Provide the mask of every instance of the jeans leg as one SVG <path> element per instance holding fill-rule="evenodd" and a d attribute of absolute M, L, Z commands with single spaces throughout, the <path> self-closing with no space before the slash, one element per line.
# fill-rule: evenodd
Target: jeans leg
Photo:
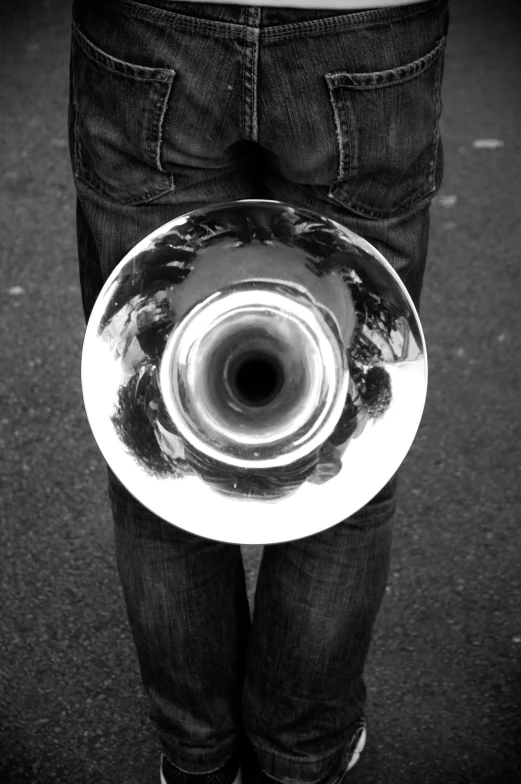
<path fill-rule="evenodd" d="M 368 505 L 351 517 L 323 532 L 300 540 L 265 547 L 259 573 L 255 599 L 254 618 L 243 697 L 243 718 L 245 727 L 263 770 L 271 777 L 286 784 L 315 782 L 342 769 L 343 751 L 350 739 L 355 722 L 363 715 L 366 691 L 362 676 L 373 627 L 384 594 L 389 568 L 392 525 L 397 481 L 396 476 Z"/>
<path fill-rule="evenodd" d="M 77 221 L 78 251 L 84 313 L 88 317 L 101 287 L 113 268 L 139 240 L 166 222 L 194 208 L 233 199 L 258 197 L 253 159 L 241 142 L 236 124 L 238 92 L 230 91 L 222 73 L 228 59 L 240 75 L 240 62 L 233 45 L 207 36 L 204 19 L 197 30 L 172 23 L 170 12 L 115 0 L 104 3 L 75 0 L 73 7 L 69 123 L 71 161 L 78 198 Z M 242 749 L 241 692 L 251 624 L 240 547 L 204 539 L 159 519 L 137 502 L 109 471 L 117 564 L 143 683 L 150 700 L 152 720 L 167 758 L 181 771 L 191 774 L 209 773 L 222 768 Z M 200 69 L 203 56 L 213 68 Z M 223 113 L 223 95 L 230 97 Z"/>
<path fill-rule="evenodd" d="M 316 211 L 345 225 L 375 245 L 398 272 L 418 307 L 427 255 L 430 203 L 442 180 L 443 158 L 438 123 L 441 109 L 440 92 L 447 18 L 445 0 L 434 0 L 421 5 L 380 9 L 309 24 L 299 32 L 297 24 L 266 32 L 266 46 L 260 50 L 260 84 L 259 141 L 266 159 L 265 182 L 276 199 Z M 264 773 L 282 784 L 338 784 L 345 769 L 346 747 L 365 706 L 363 672 L 374 625 L 388 578 L 397 479 L 396 475 L 367 506 L 334 527 L 305 539 L 265 547 L 258 579 L 253 626 L 243 698 L 243 721 Z M 296 58 L 302 67 L 290 68 Z"/>
<path fill-rule="evenodd" d="M 223 767 L 230 757 L 240 753 L 241 695 L 250 626 L 250 619 L 240 547 L 198 537 L 161 520 L 146 510 L 125 491 L 113 474 L 109 471 L 118 569 L 144 686 L 150 700 L 151 716 L 166 755 L 181 769 L 189 773 L 208 773 Z"/>

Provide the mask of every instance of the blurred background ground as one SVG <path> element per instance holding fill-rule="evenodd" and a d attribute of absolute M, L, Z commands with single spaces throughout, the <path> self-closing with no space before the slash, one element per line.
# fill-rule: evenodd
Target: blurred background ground
<path fill-rule="evenodd" d="M 430 357 L 430 389 L 422 427 L 402 470 L 401 498 L 396 522 L 391 580 L 377 626 L 367 669 L 370 733 L 367 751 L 351 781 L 379 784 L 514 784 L 521 781 L 520 446 L 519 414 L 521 186 L 521 8 L 516 1 L 454 0 L 447 56 L 442 127 L 446 161 L 445 183 L 432 209 L 431 245 L 421 314 Z M 76 266 L 73 188 L 68 159 L 66 121 L 70 3 L 65 0 L 23 1 L 0 5 L 0 603 L 0 782 L 147 784 L 158 781 L 158 747 L 150 727 L 115 566 L 109 508 L 104 492 L 105 469 L 84 417 L 79 380 L 80 355 L 84 328 Z M 262 548 L 244 548 L 251 602 Z"/>

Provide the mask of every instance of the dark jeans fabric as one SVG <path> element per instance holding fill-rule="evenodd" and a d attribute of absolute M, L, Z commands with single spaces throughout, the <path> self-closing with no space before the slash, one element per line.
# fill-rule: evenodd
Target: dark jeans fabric
<path fill-rule="evenodd" d="M 444 53 L 448 26 L 448 0 L 357 12 L 174 2 L 167 0 L 75 0 L 73 10 L 69 122 L 71 159 L 77 194 L 77 233 L 83 303 L 86 318 L 109 272 L 139 240 L 164 223 L 192 209 L 229 200 L 267 198 L 309 208 L 348 226 L 374 244 L 397 270 L 418 306 L 427 254 L 430 202 L 441 184 L 443 159 L 439 128 Z M 338 781 L 347 742 L 365 706 L 364 664 L 387 580 L 396 494 L 396 476 L 368 505 L 352 517 L 315 536 L 264 548 L 251 623 L 240 547 L 200 538 L 155 517 L 134 500 L 109 471 L 118 567 L 143 681 L 151 702 L 151 715 L 166 754 L 179 769 L 193 774 L 214 771 L 250 743 L 264 772 L 284 784 Z"/>

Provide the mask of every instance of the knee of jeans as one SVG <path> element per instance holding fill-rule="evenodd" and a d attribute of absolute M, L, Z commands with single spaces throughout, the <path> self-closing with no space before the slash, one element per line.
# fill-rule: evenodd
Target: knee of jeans
<path fill-rule="evenodd" d="M 394 504 L 396 500 L 398 483 L 398 473 L 397 471 L 384 486 L 373 498 L 369 503 L 369 505 L 374 506 L 382 505 L 391 503 Z"/>
<path fill-rule="evenodd" d="M 137 503 L 135 499 L 118 478 L 109 465 L 107 465 L 108 481 L 108 492 L 114 515 L 115 522 L 122 520 L 124 516 L 123 511 L 127 509 L 133 504 Z"/>
<path fill-rule="evenodd" d="M 349 519 L 355 523 L 363 523 L 365 527 L 369 526 L 377 527 L 389 521 L 393 516 L 396 510 L 398 479 L 398 471 L 371 500 L 367 504 L 352 515 Z"/>
<path fill-rule="evenodd" d="M 180 529 L 160 518 L 144 506 L 130 493 L 107 464 L 108 476 L 108 492 L 111 505 L 114 524 L 118 530 L 125 531 L 125 535 L 130 535 L 141 538 L 165 540 L 175 532 L 183 533 Z"/>

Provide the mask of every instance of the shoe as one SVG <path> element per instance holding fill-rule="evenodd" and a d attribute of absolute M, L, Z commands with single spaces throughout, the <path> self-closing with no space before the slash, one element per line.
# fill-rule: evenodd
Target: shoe
<path fill-rule="evenodd" d="M 356 765 L 359 760 L 366 743 L 367 738 L 366 723 L 365 719 L 361 718 L 354 733 L 347 749 L 348 761 L 346 772 L 348 772 Z"/>
<path fill-rule="evenodd" d="M 175 768 L 165 755 L 161 753 L 160 768 L 160 780 L 161 784 L 242 784 L 242 769 L 239 763 L 235 778 L 231 778 L 233 775 L 238 763 L 230 761 L 220 770 L 207 774 L 187 774 Z"/>
<path fill-rule="evenodd" d="M 352 770 L 359 760 L 366 743 L 367 738 L 366 721 L 362 717 L 357 724 L 353 735 L 345 751 L 344 761 L 344 765 L 348 764 L 343 771 L 334 779 L 335 782 L 342 781 L 345 775 Z M 277 782 L 262 771 L 259 780 L 259 784 L 277 784 Z"/>

